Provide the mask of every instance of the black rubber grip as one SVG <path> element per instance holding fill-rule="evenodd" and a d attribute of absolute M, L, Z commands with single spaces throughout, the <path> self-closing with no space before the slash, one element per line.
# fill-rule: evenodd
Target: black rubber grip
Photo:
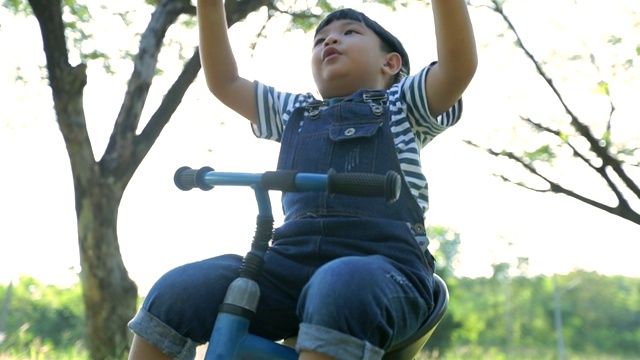
<path fill-rule="evenodd" d="M 296 179 L 297 171 L 290 171 L 280 170 L 278 171 L 272 171 L 264 172 L 261 178 L 261 185 L 264 189 L 271 190 L 277 190 L 285 192 L 295 192 L 299 191 L 296 185 Z"/>
<path fill-rule="evenodd" d="M 210 167 L 204 167 L 196 170 L 186 166 L 180 168 L 175 172 L 174 177 L 174 183 L 180 190 L 187 191 L 197 187 L 202 190 L 211 190 L 213 186 L 206 184 L 205 177 L 208 172 L 215 171 Z"/>
<path fill-rule="evenodd" d="M 368 173 L 337 173 L 331 169 L 328 174 L 328 179 L 327 192 L 329 195 L 334 194 L 339 194 L 370 197 L 384 197 L 388 203 L 396 201 L 400 195 L 401 187 L 401 178 L 396 172 L 390 171 L 385 175 L 372 174 Z"/>

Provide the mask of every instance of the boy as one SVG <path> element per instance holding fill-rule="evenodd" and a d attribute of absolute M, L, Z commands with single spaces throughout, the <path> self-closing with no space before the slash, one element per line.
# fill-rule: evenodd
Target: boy
<path fill-rule="evenodd" d="M 315 100 L 311 94 L 289 94 L 239 77 L 227 34 L 223 0 L 198 0 L 201 57 L 208 87 L 221 102 L 251 121 L 256 136 L 282 142 L 277 168 L 307 172 L 326 173 L 331 167 L 338 172 L 370 172 L 383 174 L 392 169 L 404 178 L 400 200 L 388 205 L 384 200 L 312 193 L 283 194 L 285 221 L 275 232 L 273 244 L 266 256 L 260 284 L 262 296 L 250 332 L 276 341 L 297 333 L 297 349 L 301 359 L 380 359 L 386 350 L 410 336 L 420 325 L 432 309 L 433 258 L 427 249 L 423 215 L 428 205 L 425 179 L 421 171 L 419 152 L 432 138 L 459 120 L 462 94 L 473 77 L 477 64 L 473 33 L 464 0 L 432 0 L 437 40 L 438 61 L 410 77 L 409 59 L 400 41 L 378 24 L 361 13 L 347 9 L 330 14 L 318 27 L 313 44 L 311 65 L 313 76 L 322 100 Z M 135 334 L 129 359 L 193 358 L 195 347 L 208 341 L 215 319 L 217 306 L 222 300 L 227 286 L 237 275 L 240 256 L 225 255 L 176 268 L 160 279 L 148 295 L 142 308 L 130 325 Z"/>

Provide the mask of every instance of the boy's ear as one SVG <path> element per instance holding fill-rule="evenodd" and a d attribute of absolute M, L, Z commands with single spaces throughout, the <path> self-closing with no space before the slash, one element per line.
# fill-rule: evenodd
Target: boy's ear
<path fill-rule="evenodd" d="M 391 52 L 385 56 L 385 62 L 383 67 L 383 71 L 389 75 L 393 76 L 397 74 L 401 70 L 402 66 L 402 60 L 399 54 L 395 52 Z"/>

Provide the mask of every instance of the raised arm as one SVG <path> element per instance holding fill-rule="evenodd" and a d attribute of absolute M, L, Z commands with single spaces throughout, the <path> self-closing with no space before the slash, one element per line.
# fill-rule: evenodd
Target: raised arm
<path fill-rule="evenodd" d="M 197 10 L 199 29 L 200 54 L 205 77 L 208 88 L 222 103 L 254 123 L 257 123 L 256 99 L 253 82 L 239 76 L 237 65 L 232 51 L 227 32 L 227 25 L 223 0 L 197 0 Z"/>
<path fill-rule="evenodd" d="M 427 98 L 429 109 L 432 115 L 437 116 L 448 110 L 462 95 L 473 77 L 477 67 L 477 57 L 475 39 L 465 0 L 432 0 L 437 48 L 438 63 L 430 70 L 426 80 Z"/>

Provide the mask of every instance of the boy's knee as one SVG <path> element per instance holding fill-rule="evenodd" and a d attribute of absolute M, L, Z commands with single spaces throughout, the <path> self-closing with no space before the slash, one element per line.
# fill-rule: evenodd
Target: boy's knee
<path fill-rule="evenodd" d="M 380 320 L 387 306 L 385 297 L 377 287 L 375 278 L 380 270 L 374 265 L 375 261 L 367 258 L 347 257 L 330 262 L 317 270 L 303 290 L 298 307 L 298 312 L 304 322 L 328 327 L 340 331 Z"/>

